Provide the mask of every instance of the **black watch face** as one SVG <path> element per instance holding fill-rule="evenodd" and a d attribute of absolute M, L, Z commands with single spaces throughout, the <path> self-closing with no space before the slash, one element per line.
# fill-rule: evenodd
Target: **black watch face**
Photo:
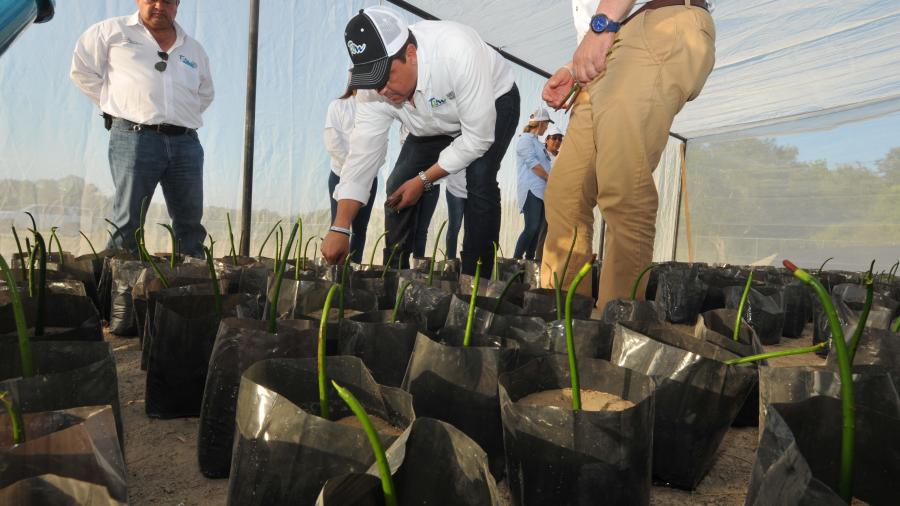
<path fill-rule="evenodd" d="M 599 33 L 605 31 L 609 24 L 609 19 L 604 15 L 597 15 L 591 19 L 592 30 Z"/>

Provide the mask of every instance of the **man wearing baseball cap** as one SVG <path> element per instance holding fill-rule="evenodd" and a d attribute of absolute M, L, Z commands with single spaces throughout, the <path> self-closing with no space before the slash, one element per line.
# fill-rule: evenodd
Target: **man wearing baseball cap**
<path fill-rule="evenodd" d="M 417 215 L 416 204 L 438 179 L 465 169 L 468 194 L 464 213 L 465 233 L 461 255 L 463 273 L 474 274 L 476 260 L 483 259 L 482 277 L 491 274 L 492 243 L 500 237 L 500 192 L 496 177 L 504 154 L 514 133 L 519 114 L 519 96 L 510 65 L 470 27 L 449 21 L 424 21 L 408 26 L 396 11 L 376 5 L 363 10 L 349 21 L 345 30 L 345 41 L 352 63 L 350 87 L 358 90 L 356 122 L 347 156 L 333 198 L 338 201 L 337 215 L 321 247 L 323 255 L 331 264 L 342 261 L 349 252 L 349 227 L 357 211 L 368 201 L 370 185 L 385 158 L 389 131 L 394 120 L 398 120 L 410 131 L 388 180 L 385 224 L 387 235 L 385 258 L 393 245 L 398 244 L 402 267 L 408 267 Z"/>

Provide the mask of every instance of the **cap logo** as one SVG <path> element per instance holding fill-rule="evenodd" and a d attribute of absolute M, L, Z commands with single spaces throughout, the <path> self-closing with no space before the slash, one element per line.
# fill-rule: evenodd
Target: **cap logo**
<path fill-rule="evenodd" d="M 351 56 L 355 56 L 364 52 L 366 48 L 366 44 L 364 43 L 360 45 L 356 44 L 352 40 L 348 40 L 347 45 Z"/>

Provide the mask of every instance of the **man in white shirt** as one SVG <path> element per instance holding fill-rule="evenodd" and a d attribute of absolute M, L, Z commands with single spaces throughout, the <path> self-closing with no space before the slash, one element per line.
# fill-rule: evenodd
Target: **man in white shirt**
<path fill-rule="evenodd" d="M 666 143 L 674 116 L 686 102 L 697 97 L 713 67 L 715 28 L 704 0 L 572 0 L 573 11 L 579 44 L 572 60 L 550 77 L 541 95 L 552 108 L 567 107 L 566 100 L 576 82 L 580 83 L 565 136 L 545 191 L 547 233 L 541 267 L 542 286 L 549 286 L 554 272 L 561 272 L 574 231 L 579 231 L 571 261 L 577 268 L 568 270 L 562 286 L 567 286 L 580 265 L 592 259 L 593 208 L 598 205 L 607 225 L 597 307 L 602 309 L 608 301 L 627 297 L 638 272 L 652 260 L 658 199 L 652 176 Z M 582 282 L 579 292 L 590 296 L 592 287 Z"/>
<path fill-rule="evenodd" d="M 142 199 L 151 200 L 157 184 L 161 185 L 180 251 L 186 255 L 203 256 L 202 244 L 207 233 L 201 224 L 203 208 L 203 150 L 195 130 L 202 125 L 202 114 L 213 100 L 214 92 L 207 55 L 201 45 L 187 34 L 175 20 L 180 0 L 136 0 L 138 11 L 132 15 L 107 19 L 88 28 L 77 42 L 72 60 L 71 79 L 100 108 L 110 130 L 109 161 L 116 190 L 112 220 L 118 228 L 107 247 L 136 250 L 134 232 L 139 226 Z"/>
<path fill-rule="evenodd" d="M 333 196 L 339 202 L 337 216 L 322 245 L 323 256 L 331 263 L 342 261 L 349 249 L 349 226 L 357 211 L 368 199 L 367 190 L 385 156 L 389 129 L 393 120 L 399 120 L 410 132 L 387 183 L 386 226 L 388 237 L 385 258 L 393 244 L 400 244 L 401 265 L 407 266 L 413 246 L 411 240 L 416 224 L 416 204 L 436 180 L 465 169 L 468 194 L 465 211 L 465 235 L 461 255 L 463 272 L 473 274 L 477 259 L 483 260 L 482 276 L 491 274 L 492 243 L 499 239 L 500 217 L 500 192 L 496 177 L 503 156 L 514 133 L 519 114 L 519 97 L 510 65 L 469 27 L 448 21 L 424 21 L 408 26 L 396 12 L 388 8 L 375 6 L 366 9 L 349 21 L 344 37 L 353 63 L 351 86 L 358 89 L 356 126 L 350 140 L 350 150 L 342 170 L 342 179 Z"/>

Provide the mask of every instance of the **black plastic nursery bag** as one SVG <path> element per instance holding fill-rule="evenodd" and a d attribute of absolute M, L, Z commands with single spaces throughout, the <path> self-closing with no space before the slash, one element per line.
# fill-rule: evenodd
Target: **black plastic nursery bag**
<path fill-rule="evenodd" d="M 427 332 L 434 332 L 441 328 L 446 321 L 453 293 L 438 288 L 429 286 L 424 282 L 413 280 L 404 293 L 400 309 L 414 318 L 420 331 Z M 407 280 L 401 277 L 399 281 L 401 288 Z"/>
<path fill-rule="evenodd" d="M 358 314 L 341 320 L 338 341 L 338 354 L 343 355 L 352 355 L 361 358 L 377 383 L 387 386 L 400 387 L 418 334 L 416 323 L 399 321 L 391 323 L 393 311 L 386 310 Z"/>
<path fill-rule="evenodd" d="M 44 324 L 44 335 L 37 337 L 33 335 L 37 309 L 36 298 L 26 298 L 22 300 L 27 326 L 32 340 L 73 341 L 102 341 L 103 339 L 99 313 L 89 297 L 65 294 L 47 294 Z M 16 340 L 17 336 L 12 304 L 0 305 L 0 340 Z"/>
<path fill-rule="evenodd" d="M 679 323 L 694 324 L 697 316 L 701 310 L 706 296 L 707 286 L 698 276 L 700 264 L 694 264 L 689 268 L 683 267 L 666 269 L 659 273 L 657 290 L 655 300 L 664 306 L 667 320 L 673 323 Z"/>
<path fill-rule="evenodd" d="M 601 319 L 605 322 L 612 324 L 619 322 L 637 321 L 646 322 L 665 322 L 665 307 L 657 301 L 642 300 L 616 299 L 608 302 L 604 308 Z"/>
<path fill-rule="evenodd" d="M 782 306 L 782 296 L 780 291 L 766 287 L 755 288 L 751 287 L 743 309 L 743 318 L 755 331 L 762 344 L 767 345 L 779 344 L 782 334 L 785 319 L 785 315 Z M 726 299 L 726 307 L 730 309 L 737 309 L 743 292 L 743 287 L 734 286 L 725 291 Z M 766 296 L 761 289 L 771 294 Z"/>
<path fill-rule="evenodd" d="M 538 316 L 548 321 L 552 321 L 558 319 L 556 307 L 556 297 L 555 290 L 547 288 L 536 288 L 524 292 L 523 297 L 523 314 L 533 316 Z M 594 307 L 594 300 L 590 297 L 577 293 L 573 296 L 572 309 L 572 317 L 580 319 L 589 319 Z M 565 304 L 567 294 L 567 290 L 561 290 L 560 297 L 561 304 Z"/>
<path fill-rule="evenodd" d="M 478 295 L 493 298 L 498 298 L 503 293 L 507 286 L 508 281 L 498 281 L 482 278 L 479 281 Z M 519 281 L 509 284 L 509 288 L 504 296 L 504 301 L 520 306 L 522 306 L 524 299 L 524 294 L 531 286 L 522 282 Z M 459 277 L 459 293 L 464 296 L 471 295 L 474 280 L 474 276 L 462 274 Z"/>

